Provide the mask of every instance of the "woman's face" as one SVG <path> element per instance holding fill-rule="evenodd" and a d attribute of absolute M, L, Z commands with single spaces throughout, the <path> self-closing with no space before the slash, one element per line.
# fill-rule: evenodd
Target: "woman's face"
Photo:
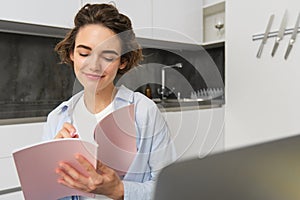
<path fill-rule="evenodd" d="M 91 24 L 80 28 L 78 33 L 75 39 L 75 46 L 73 51 L 70 56 L 71 60 L 73 61 L 75 74 L 77 78 L 83 86 L 85 90 L 88 90 L 96 93 L 102 90 L 115 88 L 113 82 L 117 73 L 118 69 L 123 69 L 126 65 L 126 63 L 121 64 L 121 44 L 120 40 L 113 31 L 101 25 L 97 24 Z"/>

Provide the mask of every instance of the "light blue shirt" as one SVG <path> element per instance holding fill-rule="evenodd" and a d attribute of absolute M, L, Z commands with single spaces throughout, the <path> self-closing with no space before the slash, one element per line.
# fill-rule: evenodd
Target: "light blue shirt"
<path fill-rule="evenodd" d="M 135 121 L 137 137 L 137 154 L 127 173 L 122 180 L 124 185 L 124 200 L 145 200 L 152 199 L 155 187 L 155 183 L 160 169 L 176 160 L 176 154 L 167 123 L 154 102 L 140 93 L 132 91 L 121 85 L 113 101 L 114 110 L 118 109 L 131 104 L 135 104 Z M 71 99 L 62 103 L 49 114 L 44 129 L 44 140 L 48 140 L 53 139 L 63 126 L 65 122 L 72 123 L 73 112 L 77 102 L 83 94 L 83 91 L 73 96 Z M 67 197 L 63 199 L 71 199 L 71 197 Z"/>

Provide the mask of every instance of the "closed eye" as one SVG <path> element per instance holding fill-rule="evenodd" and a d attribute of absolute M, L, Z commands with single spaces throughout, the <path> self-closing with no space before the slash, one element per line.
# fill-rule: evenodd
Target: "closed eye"
<path fill-rule="evenodd" d="M 112 58 L 104 57 L 104 58 L 107 62 L 111 62 L 115 60 L 116 59 Z"/>
<path fill-rule="evenodd" d="M 79 53 L 80 56 L 85 57 L 89 56 L 89 54 L 85 53 Z"/>

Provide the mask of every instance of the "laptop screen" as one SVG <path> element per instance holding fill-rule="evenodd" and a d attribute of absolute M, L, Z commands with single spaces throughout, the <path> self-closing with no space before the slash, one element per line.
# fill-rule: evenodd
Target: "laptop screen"
<path fill-rule="evenodd" d="M 200 159 L 194 159 L 175 163 L 163 169 L 158 178 L 155 194 L 155 200 L 179 200 L 186 199 L 221 200 L 300 200 L 300 136 L 295 136 L 283 139 L 216 154 Z"/>

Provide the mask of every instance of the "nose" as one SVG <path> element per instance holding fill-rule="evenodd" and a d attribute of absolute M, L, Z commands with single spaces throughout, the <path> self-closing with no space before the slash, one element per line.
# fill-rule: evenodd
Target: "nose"
<path fill-rule="evenodd" d="M 85 60 L 84 64 L 89 70 L 93 72 L 102 73 L 104 71 L 104 67 L 102 62 L 101 61 L 101 60 L 97 55 L 93 54 L 91 55 Z"/>

